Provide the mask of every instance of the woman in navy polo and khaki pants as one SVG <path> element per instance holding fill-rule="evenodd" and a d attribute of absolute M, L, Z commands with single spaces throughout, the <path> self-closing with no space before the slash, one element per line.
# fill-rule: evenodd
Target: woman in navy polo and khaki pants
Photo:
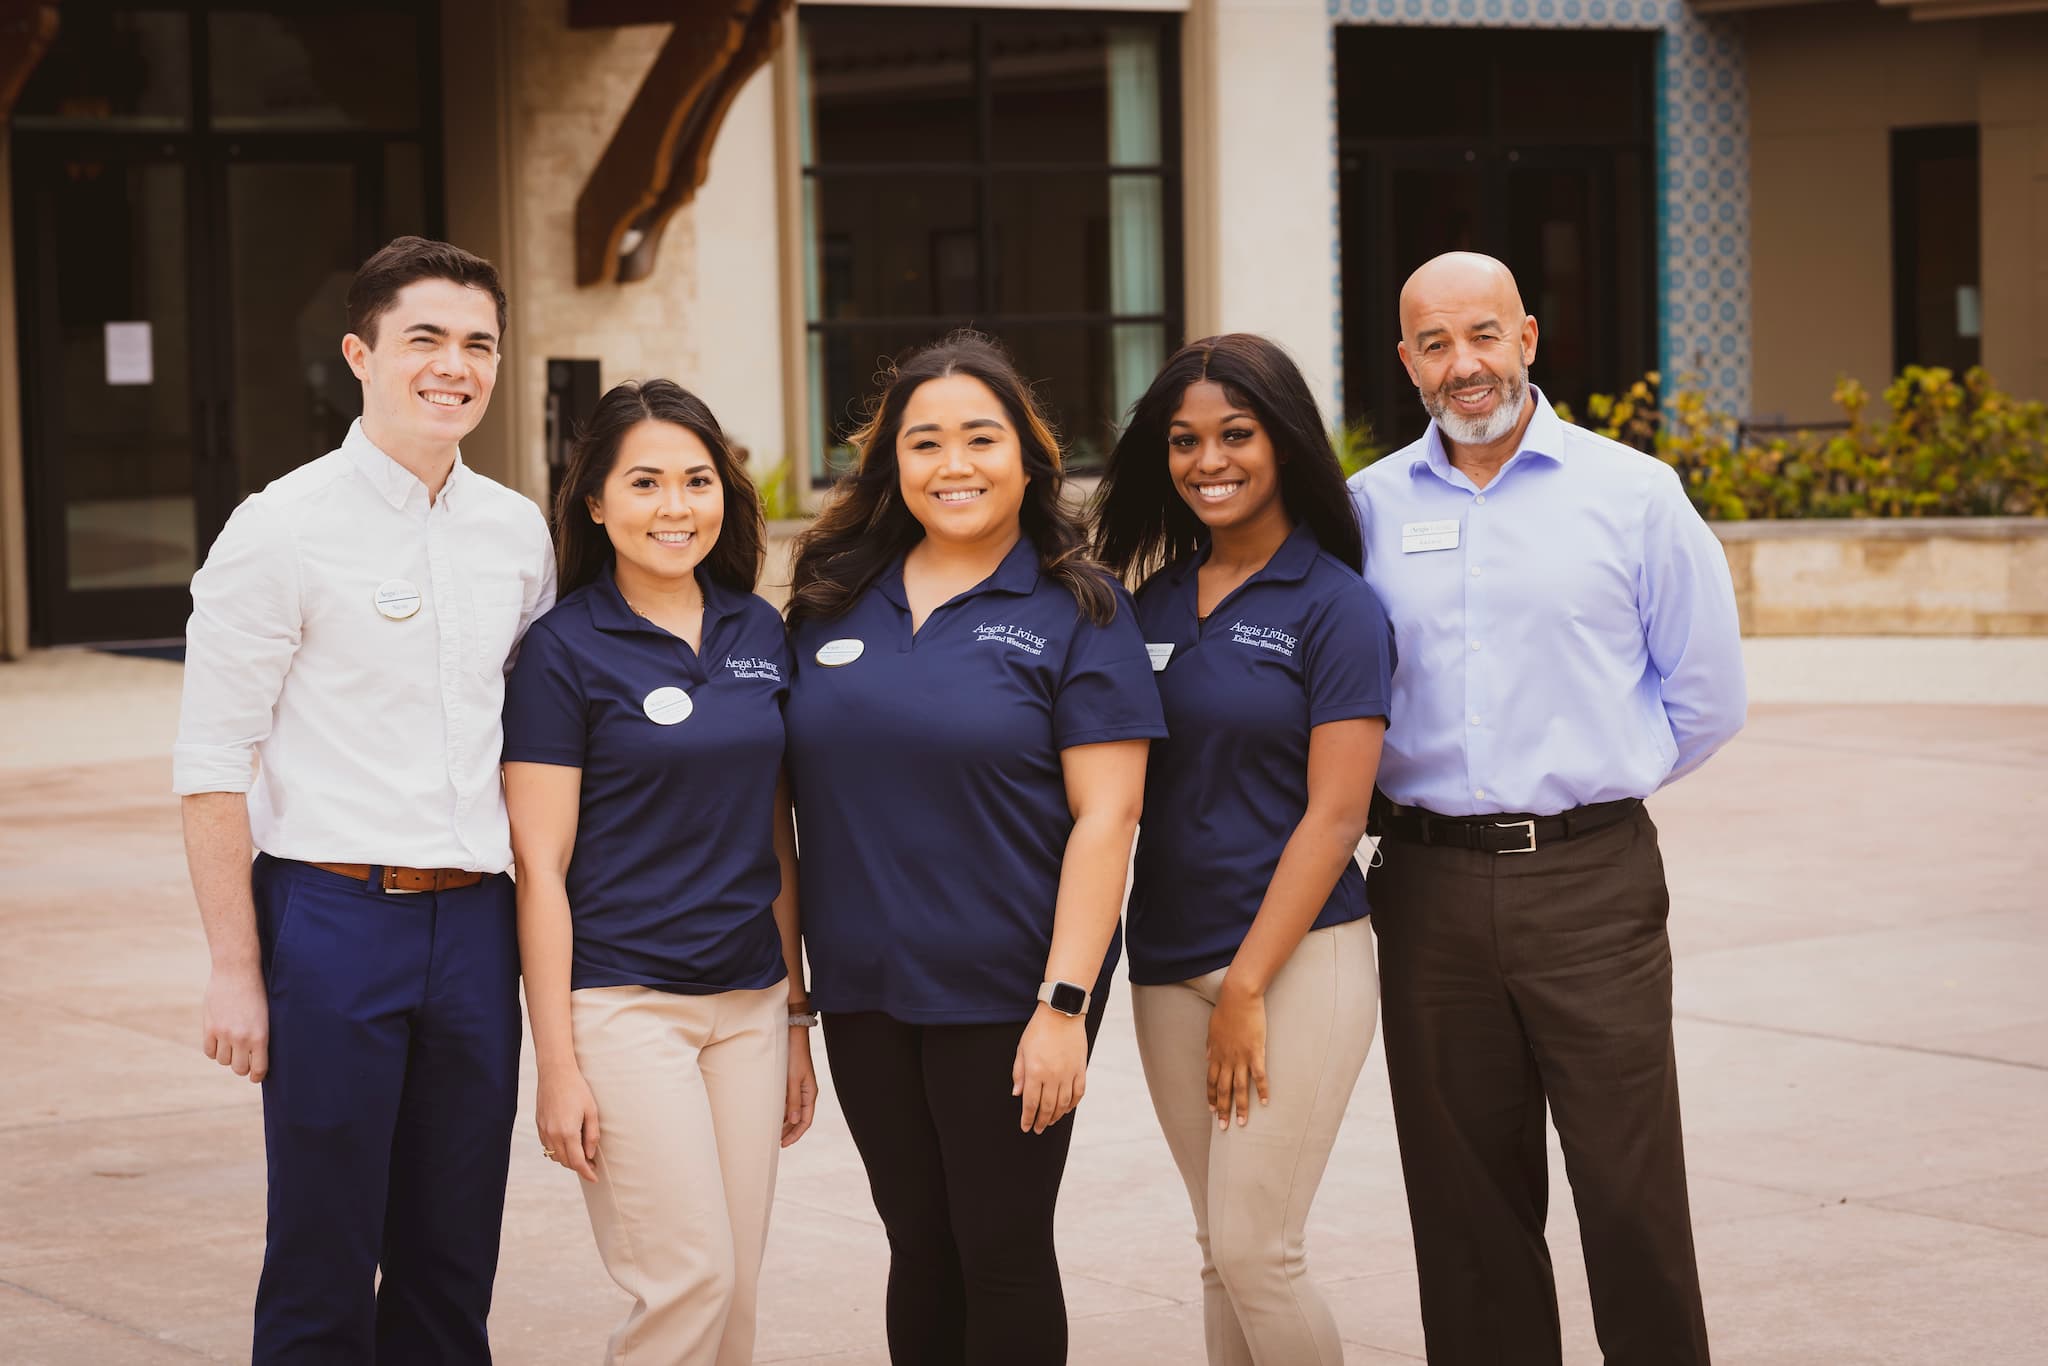
<path fill-rule="evenodd" d="M 1333 1318 L 1306 1273 L 1302 1228 L 1372 1037 L 1377 991 L 1363 875 L 1352 855 L 1364 833 L 1388 710 L 1393 638 L 1377 600 L 1361 578 L 1361 538 L 1314 400 L 1291 360 L 1264 338 L 1235 334 L 1195 342 L 1175 355 L 1140 401 L 1113 455 L 1097 506 L 1097 547 L 1105 564 L 1142 585 L 1136 599 L 1172 737 L 1153 748 L 1129 914 L 1130 974 L 1140 1055 L 1163 1129 L 1192 1201 L 1203 1263 L 1205 1337 L 1212 1366 L 1333 1366 L 1343 1354 Z"/>
<path fill-rule="evenodd" d="M 606 1270 L 635 1299 L 607 1358 L 679 1366 L 740 1366 L 752 1360 L 756 1291 L 780 1150 L 809 1128 L 815 1094 L 797 935 L 793 839 L 780 783 L 788 657 L 776 612 L 752 593 L 764 541 L 760 503 L 705 405 L 670 381 L 655 380 L 607 392 L 580 441 L 556 507 L 561 601 L 528 632 L 508 683 L 503 754 L 516 864 L 520 950 L 539 1071 L 537 1122 L 544 1153 L 579 1175 Z"/>
<path fill-rule="evenodd" d="M 1115 950 L 1114 936 L 1143 789 L 1146 743 L 1165 732 L 1129 598 L 1082 554 L 1082 533 L 1059 504 L 1059 449 L 1007 358 L 988 340 L 964 333 L 909 357 L 891 376 L 872 419 L 854 438 L 861 461 L 799 544 L 791 605 L 790 766 L 806 881 L 805 935 L 835 1088 L 891 1241 L 887 1334 L 897 1366 L 1055 1366 L 1066 1358 L 1067 1326 L 1053 1239 L 1054 1206 Z"/>

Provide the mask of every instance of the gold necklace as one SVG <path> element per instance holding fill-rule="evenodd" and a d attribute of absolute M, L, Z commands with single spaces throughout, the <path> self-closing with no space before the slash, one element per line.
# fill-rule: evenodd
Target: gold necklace
<path fill-rule="evenodd" d="M 621 590 L 621 598 L 635 614 L 651 621 L 655 620 L 650 614 L 637 606 Z M 704 606 L 701 588 L 697 602 L 686 608 L 684 615 L 694 612 L 701 613 Z"/>

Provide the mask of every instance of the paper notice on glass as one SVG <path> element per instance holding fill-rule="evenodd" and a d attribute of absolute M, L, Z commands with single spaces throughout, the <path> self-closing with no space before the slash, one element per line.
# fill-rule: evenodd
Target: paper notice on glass
<path fill-rule="evenodd" d="M 104 327 L 106 382 L 110 385 L 149 385 L 153 383 L 152 323 L 144 321 L 107 322 Z"/>

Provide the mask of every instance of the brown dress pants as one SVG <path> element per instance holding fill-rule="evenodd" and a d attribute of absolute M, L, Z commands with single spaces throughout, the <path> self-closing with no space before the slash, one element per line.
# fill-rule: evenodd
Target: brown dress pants
<path fill-rule="evenodd" d="M 1673 1045 L 1667 889 L 1653 822 L 1641 808 L 1614 825 L 1522 855 L 1504 855 L 1386 840 L 1370 886 L 1382 975 L 1383 1033 L 1417 1256 L 1428 1359 L 1432 1366 L 1554 1366 L 1561 1361 L 1558 1309 L 1544 1230 L 1547 1210 L 1546 1103 L 1557 1128 L 1577 1209 L 1598 1338 L 1607 1366 L 1707 1366 L 1709 1355 L 1690 1224 Z"/>

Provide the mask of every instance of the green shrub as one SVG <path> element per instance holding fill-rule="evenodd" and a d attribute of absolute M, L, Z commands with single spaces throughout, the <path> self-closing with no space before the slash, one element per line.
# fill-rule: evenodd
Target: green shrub
<path fill-rule="evenodd" d="M 1944 367 L 1906 368 L 1882 393 L 1887 412 L 1873 418 L 1867 391 L 1856 380 L 1841 379 L 1831 398 L 1847 419 L 1838 430 L 1806 431 L 1759 440 L 1742 435 L 1732 418 L 1712 412 L 1700 392 L 1682 387 L 1666 394 L 1655 371 L 1620 395 L 1591 395 L 1583 426 L 1658 455 L 1677 469 L 1695 505 L 1710 519 L 2048 515 L 2048 405 L 2003 394 L 1979 367 L 1958 378 Z M 1578 420 L 1561 404 L 1566 420 Z"/>
<path fill-rule="evenodd" d="M 1330 438 L 1344 475 L 1348 478 L 1388 453 L 1390 448 L 1373 442 L 1370 424 L 1362 422 L 1342 422 L 1331 430 Z"/>

